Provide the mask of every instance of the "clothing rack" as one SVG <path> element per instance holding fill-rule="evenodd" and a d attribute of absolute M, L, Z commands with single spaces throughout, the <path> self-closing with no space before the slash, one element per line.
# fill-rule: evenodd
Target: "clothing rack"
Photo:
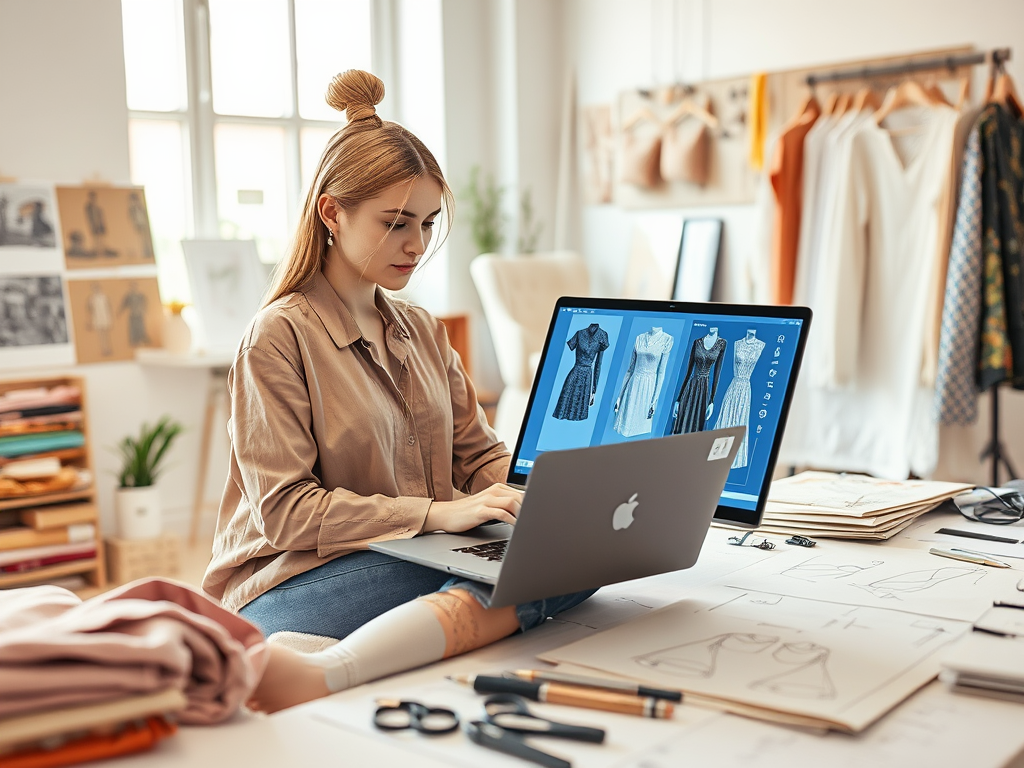
<path fill-rule="evenodd" d="M 897 64 L 860 67 L 806 75 L 806 84 L 811 87 L 822 83 L 852 80 L 867 80 L 942 69 L 953 71 L 961 67 L 990 63 L 999 67 L 1011 58 L 1011 48 L 1000 48 L 986 51 L 916 60 L 912 60 Z"/>
<path fill-rule="evenodd" d="M 962 67 L 989 64 L 998 69 L 1011 59 L 1011 49 L 1006 47 L 984 51 L 911 60 L 896 64 L 848 68 L 806 75 L 805 83 L 812 88 L 818 84 L 857 80 L 870 80 L 945 69 L 951 73 Z M 999 385 L 992 387 L 990 395 L 991 413 L 990 439 L 978 458 L 982 461 L 991 458 L 991 486 L 999 486 L 1000 467 L 1004 467 L 1012 479 L 1019 477 L 1010 461 L 1000 435 L 999 410 Z"/>

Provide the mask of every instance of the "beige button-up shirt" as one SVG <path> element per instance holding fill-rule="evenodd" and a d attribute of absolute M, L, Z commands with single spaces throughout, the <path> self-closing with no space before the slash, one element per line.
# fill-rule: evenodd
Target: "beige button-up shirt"
<path fill-rule="evenodd" d="M 258 313 L 242 341 L 227 382 L 231 398 L 229 475 L 220 506 L 212 557 L 202 588 L 233 611 L 289 578 L 379 541 L 412 537 L 421 531 L 431 500 L 451 501 L 455 488 L 471 494 L 506 479 L 510 455 L 487 424 L 461 360 L 451 348 L 443 325 L 423 309 L 387 297 L 378 289 L 376 304 L 384 319 L 387 350 L 401 366 L 394 381 L 325 277 L 319 271 L 303 288 L 272 303 Z"/>

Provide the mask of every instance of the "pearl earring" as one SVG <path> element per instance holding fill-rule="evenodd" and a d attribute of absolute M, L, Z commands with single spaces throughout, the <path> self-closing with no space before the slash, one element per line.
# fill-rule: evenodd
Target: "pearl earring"
<path fill-rule="evenodd" d="M 328 237 L 327 242 L 328 246 L 333 246 L 334 243 L 333 238 L 333 232 L 329 227 L 328 230 Z"/>

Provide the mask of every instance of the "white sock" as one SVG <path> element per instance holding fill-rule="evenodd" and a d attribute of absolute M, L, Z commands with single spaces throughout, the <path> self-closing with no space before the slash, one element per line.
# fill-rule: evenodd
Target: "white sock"
<path fill-rule="evenodd" d="M 413 600 L 390 610 L 361 627 L 333 646 L 308 656 L 309 660 L 325 668 L 325 681 L 331 692 L 337 692 L 363 683 L 417 667 L 442 659 L 446 649 L 446 640 L 442 624 L 430 604 L 421 600 Z"/>

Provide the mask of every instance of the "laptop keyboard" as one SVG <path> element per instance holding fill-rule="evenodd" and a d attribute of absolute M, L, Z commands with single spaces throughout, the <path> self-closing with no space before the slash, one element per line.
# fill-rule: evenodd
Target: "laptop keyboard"
<path fill-rule="evenodd" d="M 505 539 L 467 547 L 453 549 L 452 551 L 469 554 L 490 561 L 502 561 L 507 548 L 508 540 Z"/>

